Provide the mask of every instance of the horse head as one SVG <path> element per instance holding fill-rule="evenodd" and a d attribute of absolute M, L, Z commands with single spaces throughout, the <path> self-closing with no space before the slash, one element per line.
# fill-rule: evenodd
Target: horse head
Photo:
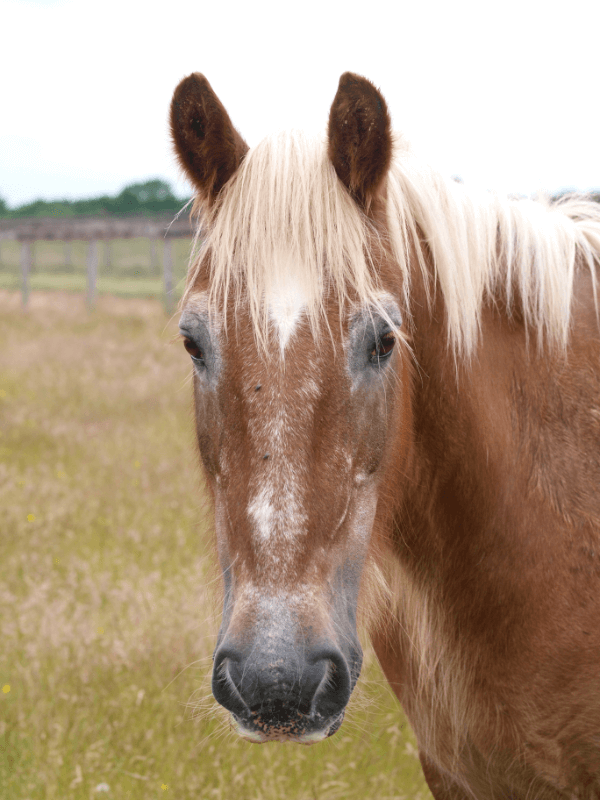
<path fill-rule="evenodd" d="M 358 595 L 381 490 L 389 470 L 401 469 L 403 413 L 410 414 L 402 326 L 401 280 L 388 264 L 380 202 L 393 149 L 390 121 L 384 98 L 368 80 L 345 73 L 331 109 L 327 141 L 317 148 L 294 136 L 276 138 L 250 151 L 204 76 L 191 74 L 176 88 L 171 107 L 172 134 L 178 160 L 197 190 L 196 207 L 202 218 L 202 245 L 183 300 L 180 331 L 193 364 L 196 431 L 203 469 L 214 504 L 217 547 L 224 580 L 223 619 L 214 654 L 213 695 L 231 714 L 237 731 L 250 741 L 285 740 L 314 743 L 336 732 L 361 669 L 362 655 L 356 624 Z"/>

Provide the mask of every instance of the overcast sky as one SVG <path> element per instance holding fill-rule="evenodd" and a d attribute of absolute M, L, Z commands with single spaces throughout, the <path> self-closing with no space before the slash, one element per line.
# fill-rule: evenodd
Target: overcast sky
<path fill-rule="evenodd" d="M 2 122 L 0 126 L 0 195 L 12 206 L 35 199 L 76 198 L 118 192 L 125 184 L 158 176 L 171 181 L 180 196 L 191 191 L 176 169 L 168 138 L 167 115 L 172 92 L 181 78 L 193 71 L 203 71 L 251 147 L 273 130 L 295 127 L 322 132 L 341 72 L 349 70 L 363 74 L 379 86 L 387 100 L 395 128 L 406 132 L 417 150 L 447 174 L 461 176 L 465 182 L 509 192 L 531 193 L 541 190 L 600 188 L 600 94 L 598 37 L 600 4 L 597 0 L 570 3 L 534 0 L 369 2 L 233 0 L 144 2 L 131 0 L 0 0 L 3 35 L 0 56 Z"/>

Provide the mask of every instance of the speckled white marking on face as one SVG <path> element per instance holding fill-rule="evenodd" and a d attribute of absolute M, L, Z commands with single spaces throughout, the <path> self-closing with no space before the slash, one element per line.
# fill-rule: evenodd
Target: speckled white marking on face
<path fill-rule="evenodd" d="M 281 464 L 278 474 L 270 476 L 262 484 L 248 505 L 248 514 L 254 528 L 257 545 L 273 544 L 278 540 L 286 542 L 288 546 L 286 552 L 291 555 L 292 550 L 290 546 L 305 529 L 306 515 L 300 503 L 302 492 L 293 468 L 289 463 Z M 270 547 L 269 558 L 271 564 L 280 561 L 284 553 L 278 549 Z"/>
<path fill-rule="evenodd" d="M 328 607 L 324 604 L 322 590 L 311 582 L 307 582 L 300 586 L 294 588 L 298 590 L 277 587 L 274 592 L 269 587 L 248 583 L 241 587 L 237 600 L 237 612 L 243 614 L 247 612 L 251 613 L 254 619 L 260 619 L 267 636 L 275 641 L 283 641 L 295 627 L 297 619 L 303 614 L 310 614 L 314 620 L 321 614 L 326 618 Z"/>
<path fill-rule="evenodd" d="M 271 417 L 255 417 L 250 426 L 251 435 L 259 439 L 269 457 L 264 465 L 260 480 L 255 483 L 248 507 L 248 515 L 253 525 L 256 545 L 262 552 L 262 557 L 272 565 L 280 564 L 293 555 L 295 542 L 306 530 L 307 515 L 305 509 L 306 464 L 290 440 L 290 435 L 294 428 L 294 420 L 291 419 L 283 399 L 273 411 Z M 285 547 L 275 546 L 279 542 L 285 542 Z"/>
<path fill-rule="evenodd" d="M 285 276 L 278 280 L 270 294 L 268 300 L 269 318 L 277 330 L 281 352 L 283 353 L 298 323 L 308 299 L 301 283 L 293 273 L 293 268 L 291 264 L 289 269 L 285 271 Z"/>
<path fill-rule="evenodd" d="M 259 413 L 253 414 L 248 422 L 248 431 L 250 436 L 268 457 L 262 462 L 260 471 L 252 482 L 247 512 L 253 529 L 253 540 L 263 566 L 278 567 L 270 574 L 274 578 L 288 560 L 294 556 L 302 536 L 307 532 L 306 489 L 308 482 L 309 463 L 297 437 L 298 429 L 310 429 L 313 405 L 318 395 L 318 383 L 309 373 L 301 386 L 295 389 L 295 396 L 302 402 L 291 403 L 290 398 L 276 393 L 270 396 L 267 410 L 261 405 Z M 263 399 L 254 393 L 251 393 L 251 399 Z"/>
<path fill-rule="evenodd" d="M 269 487 L 263 487 L 250 503 L 248 509 L 249 516 L 254 524 L 259 537 L 263 540 L 267 541 L 273 531 L 273 522 L 274 510 L 272 502 L 272 493 Z"/>

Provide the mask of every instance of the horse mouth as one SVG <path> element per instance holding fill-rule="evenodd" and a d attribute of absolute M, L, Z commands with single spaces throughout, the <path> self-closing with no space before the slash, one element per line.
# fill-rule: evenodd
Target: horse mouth
<path fill-rule="evenodd" d="M 344 718 L 344 710 L 331 724 L 320 729 L 309 731 L 299 731 L 292 726 L 279 726 L 268 729 L 255 727 L 249 727 L 232 713 L 230 715 L 232 726 L 237 734 L 242 738 L 252 743 L 259 744 L 275 741 L 286 743 L 296 743 L 306 745 L 316 744 L 334 735 L 340 728 Z"/>

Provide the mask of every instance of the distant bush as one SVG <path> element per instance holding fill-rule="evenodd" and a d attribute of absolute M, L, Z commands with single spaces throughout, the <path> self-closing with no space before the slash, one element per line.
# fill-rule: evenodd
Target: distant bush
<path fill-rule="evenodd" d="M 39 200 L 25 204 L 11 210 L 0 196 L 0 218 L 39 217 L 68 217 L 84 215 L 91 216 L 101 216 L 134 214 L 150 216 L 163 213 L 177 213 L 188 200 L 177 198 L 173 193 L 169 183 L 160 179 L 153 179 L 145 182 L 135 183 L 127 186 L 115 197 L 105 195 L 95 198 L 71 201 L 66 199 L 53 201 Z"/>

